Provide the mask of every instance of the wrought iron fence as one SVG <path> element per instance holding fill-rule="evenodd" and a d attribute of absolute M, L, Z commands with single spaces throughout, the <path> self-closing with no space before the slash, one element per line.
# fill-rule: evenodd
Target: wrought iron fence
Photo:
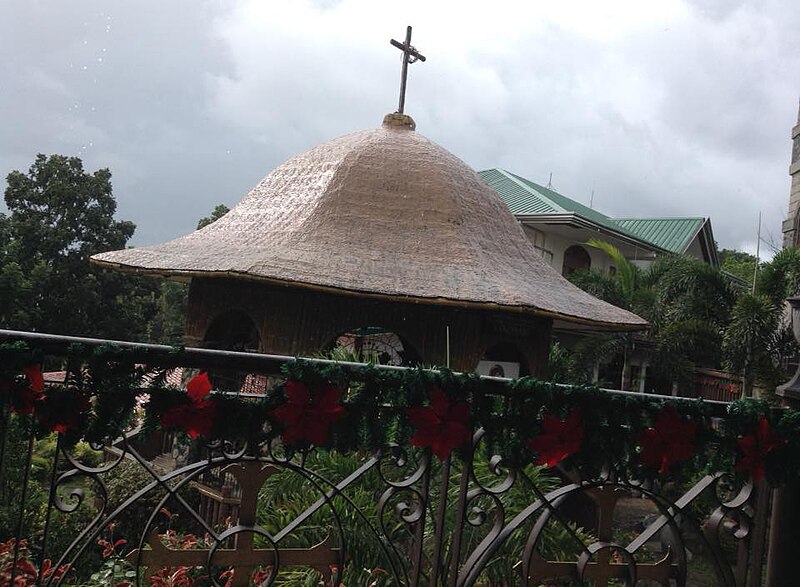
<path fill-rule="evenodd" d="M 144 424 L 139 413 L 118 437 L 77 441 L 68 430 L 47 435 L 34 426 L 31 414 L 15 413 L 4 403 L 0 445 L 0 584 L 5 585 L 430 585 L 761 585 L 771 491 L 764 484 L 708 469 L 688 479 L 638 478 L 609 458 L 596 464 L 592 476 L 565 461 L 550 469 L 509 458 L 483 428 L 475 428 L 465 446 L 441 459 L 406 442 L 367 450 L 361 445 L 345 451 L 287 447 L 280 436 L 268 434 L 257 442 L 234 438 L 194 438 Z M 87 364 L 98 372 L 112 372 L 144 387 L 122 390 L 94 386 L 95 394 L 116 393 L 127 402 L 170 369 L 186 369 L 185 380 L 200 370 L 232 372 L 275 376 L 293 358 L 199 349 L 176 353 L 172 348 L 5 331 L 0 339 L 25 341 L 53 371 L 66 369 L 66 382 L 86 382 Z M 713 418 L 726 419 L 725 404 L 704 404 Z M 357 379 L 364 365 L 341 363 Z M 258 394 L 234 394 L 244 402 L 262 400 Z M 127 354 L 98 355 L 97 349 L 117 349 Z"/>

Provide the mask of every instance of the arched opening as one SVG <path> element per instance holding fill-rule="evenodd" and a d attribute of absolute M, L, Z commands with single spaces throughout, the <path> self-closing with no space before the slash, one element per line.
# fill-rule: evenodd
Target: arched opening
<path fill-rule="evenodd" d="M 381 327 L 369 326 L 351 329 L 337 336 L 328 347 L 326 355 L 338 360 L 346 360 L 358 362 L 370 362 L 383 365 L 409 366 L 419 364 L 419 357 L 416 351 L 396 333 Z"/>
<path fill-rule="evenodd" d="M 231 310 L 217 316 L 212 321 L 206 332 L 203 343 L 204 347 L 219 350 L 244 351 L 256 352 L 260 350 L 260 334 L 253 320 L 244 312 L 240 310 Z M 259 392 L 268 386 L 268 381 L 262 376 L 224 369 L 213 369 L 208 372 L 210 380 L 215 389 L 238 392 L 240 391 Z"/>
<path fill-rule="evenodd" d="M 564 258 L 563 262 L 562 275 L 566 277 L 575 272 L 581 270 L 589 270 L 591 267 L 591 258 L 587 251 L 582 247 L 578 245 L 573 245 L 566 249 L 564 253 Z"/>
<path fill-rule="evenodd" d="M 260 337 L 257 327 L 250 317 L 245 312 L 238 310 L 231 310 L 214 318 L 207 330 L 204 339 L 204 347 L 209 348 L 223 350 L 248 351 L 258 351 L 260 346 Z"/>
<path fill-rule="evenodd" d="M 493 345 L 486 350 L 475 371 L 481 375 L 485 375 L 512 378 L 524 377 L 530 375 L 530 367 L 527 360 L 516 344 L 509 342 L 504 342 Z"/>

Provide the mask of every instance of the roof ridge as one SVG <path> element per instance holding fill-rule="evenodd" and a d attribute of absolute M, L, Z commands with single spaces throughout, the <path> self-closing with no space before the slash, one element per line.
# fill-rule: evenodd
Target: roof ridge
<path fill-rule="evenodd" d="M 604 214 L 554 190 L 540 185 L 526 178 L 503 169 L 497 168 L 483 170 L 478 173 L 494 172 L 499 174 L 523 190 L 532 197 L 537 198 L 550 206 L 559 213 L 571 215 L 580 218 L 606 230 L 615 232 L 622 236 L 634 239 L 645 245 L 663 250 L 667 250 L 660 245 L 644 238 L 623 226 L 612 218 Z M 557 200 L 547 194 L 551 194 L 564 201 L 565 205 L 559 204 Z M 531 215 L 540 217 L 541 213 L 536 213 Z M 527 216 L 524 214 L 514 214 L 518 216 Z"/>
<path fill-rule="evenodd" d="M 515 174 L 510 174 L 524 182 L 531 184 L 537 188 L 551 193 L 572 203 L 576 209 L 570 210 L 566 209 L 562 204 L 558 206 L 567 212 L 576 213 L 587 219 L 591 219 L 591 214 L 594 214 L 604 219 L 611 220 L 611 218 L 605 214 L 553 189 L 542 186 L 533 181 Z M 587 217 L 587 210 L 590 215 Z M 542 197 L 547 197 L 544 193 Z"/>
<path fill-rule="evenodd" d="M 496 170 L 521 187 L 528 192 L 535 192 L 535 195 L 543 199 L 555 209 L 559 210 L 563 213 L 571 212 L 555 202 L 537 189 L 528 184 L 528 180 L 504 169 L 497 168 Z M 533 182 L 529 182 L 535 185 L 539 185 Z"/>
<path fill-rule="evenodd" d="M 667 220 L 701 220 L 705 221 L 708 220 L 708 217 L 702 216 L 659 216 L 655 217 L 608 217 L 612 220 L 617 221 L 633 220 L 642 221 Z"/>
<path fill-rule="evenodd" d="M 694 230 L 688 243 L 691 243 L 704 229 L 707 225 L 710 226 L 710 218 L 703 218 L 703 222 Z"/>

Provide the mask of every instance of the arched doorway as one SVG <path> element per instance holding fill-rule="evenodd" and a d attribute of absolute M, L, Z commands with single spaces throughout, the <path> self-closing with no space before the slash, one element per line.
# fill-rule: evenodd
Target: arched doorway
<path fill-rule="evenodd" d="M 562 275 L 566 277 L 575 272 L 575 271 L 584 270 L 588 271 L 591 267 L 591 258 L 587 251 L 582 247 L 578 245 L 573 245 L 565 250 L 562 271 Z"/>
<path fill-rule="evenodd" d="M 371 362 L 376 364 L 406 366 L 419 364 L 419 358 L 416 351 L 396 333 L 381 327 L 369 326 L 351 329 L 338 335 L 329 346 L 326 355 L 338 360 L 348 360 L 358 362 Z"/>

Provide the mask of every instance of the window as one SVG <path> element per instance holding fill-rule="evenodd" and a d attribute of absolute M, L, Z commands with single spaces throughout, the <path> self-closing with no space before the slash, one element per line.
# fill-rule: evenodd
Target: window
<path fill-rule="evenodd" d="M 397 334 L 380 327 L 369 327 L 355 328 L 339 335 L 330 346 L 329 354 L 333 359 L 361 362 L 370 362 L 383 365 L 400 365 L 404 366 L 413 365 L 419 362 L 417 355 Z"/>
<path fill-rule="evenodd" d="M 591 267 L 591 259 L 587 251 L 582 247 L 578 245 L 573 245 L 566 249 L 563 262 L 562 275 L 568 276 L 576 271 L 583 270 L 589 270 Z"/>

